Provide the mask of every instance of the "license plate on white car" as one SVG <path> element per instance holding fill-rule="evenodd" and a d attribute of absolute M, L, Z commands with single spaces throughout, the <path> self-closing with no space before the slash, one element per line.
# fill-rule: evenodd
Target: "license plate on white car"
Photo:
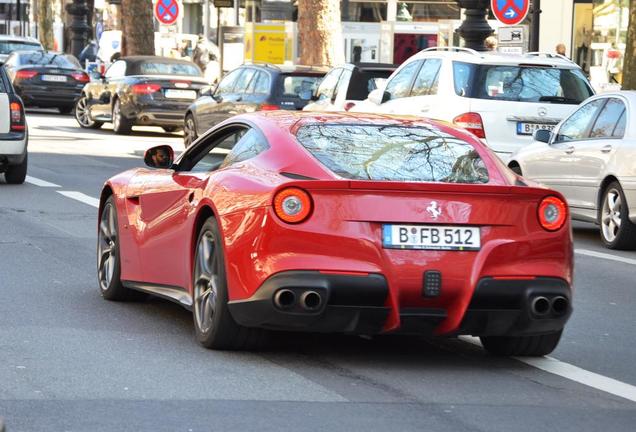
<path fill-rule="evenodd" d="M 469 251 L 475 251 L 480 250 L 481 244 L 480 231 L 479 227 L 448 226 L 432 225 L 407 225 L 385 224 L 383 227 L 383 247 L 390 249 L 444 250 Z"/>
<path fill-rule="evenodd" d="M 197 95 L 196 91 L 192 90 L 184 90 L 170 89 L 166 89 L 165 92 L 165 97 L 172 99 L 187 99 L 192 100 L 196 99 Z"/>
<path fill-rule="evenodd" d="M 517 135 L 533 135 L 534 131 L 542 129 L 552 131 L 556 125 L 552 124 L 531 123 L 523 122 L 517 122 Z"/>
<path fill-rule="evenodd" d="M 42 81 L 55 82 L 65 82 L 67 81 L 67 77 L 62 75 L 42 75 L 41 79 Z"/>

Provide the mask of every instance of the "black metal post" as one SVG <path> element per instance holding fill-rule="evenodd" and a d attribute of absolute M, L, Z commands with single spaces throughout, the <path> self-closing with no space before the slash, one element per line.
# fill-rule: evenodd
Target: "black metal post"
<path fill-rule="evenodd" d="M 71 21 L 68 27 L 71 32 L 71 36 L 70 53 L 79 58 L 80 53 L 87 43 L 90 29 L 87 23 L 88 8 L 85 0 L 72 0 L 74 2 L 66 5 L 66 10 L 71 17 Z"/>
<path fill-rule="evenodd" d="M 538 52 L 540 49 L 539 45 L 540 39 L 540 26 L 541 4 L 541 0 L 533 0 L 532 4 L 531 19 L 531 35 L 530 52 Z"/>
<path fill-rule="evenodd" d="M 457 0 L 458 5 L 465 10 L 466 18 L 458 30 L 458 32 L 465 42 L 465 47 L 480 51 L 486 51 L 484 43 L 485 39 L 494 33 L 494 29 L 491 28 L 487 21 L 486 16 L 488 12 L 489 0 Z"/>
<path fill-rule="evenodd" d="M 21 4 L 21 0 L 17 0 L 16 3 L 17 13 L 16 11 L 19 27 L 18 25 L 19 31 L 19 36 L 22 36 L 22 21 Z"/>

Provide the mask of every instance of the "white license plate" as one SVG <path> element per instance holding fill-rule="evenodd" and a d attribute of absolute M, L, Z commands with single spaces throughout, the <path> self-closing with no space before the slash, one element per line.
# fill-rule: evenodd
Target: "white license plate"
<path fill-rule="evenodd" d="M 533 135 L 534 131 L 542 129 L 552 131 L 556 125 L 552 124 L 529 123 L 523 122 L 517 122 L 517 135 Z"/>
<path fill-rule="evenodd" d="M 197 95 L 196 91 L 192 90 L 184 90 L 170 89 L 166 89 L 165 92 L 165 97 L 172 99 L 187 99 L 192 100 L 196 99 Z"/>
<path fill-rule="evenodd" d="M 403 225 L 385 224 L 383 227 L 383 247 L 391 249 L 447 250 L 468 251 L 475 251 L 480 250 L 481 245 L 480 232 L 480 227 L 451 226 L 429 225 Z"/>
<path fill-rule="evenodd" d="M 62 75 L 42 75 L 41 79 L 42 81 L 55 82 L 65 82 L 67 81 L 67 77 Z"/>

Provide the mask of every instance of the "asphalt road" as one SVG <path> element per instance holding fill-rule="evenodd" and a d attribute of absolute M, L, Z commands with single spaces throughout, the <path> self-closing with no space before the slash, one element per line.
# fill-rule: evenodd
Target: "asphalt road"
<path fill-rule="evenodd" d="M 577 225 L 575 231 L 576 257 L 574 313 L 560 345 L 551 357 L 532 365 L 525 359 L 494 358 L 467 339 L 375 338 L 294 335 L 279 337 L 280 343 L 261 353 L 205 351 L 194 340 L 191 314 L 170 302 L 155 299 L 140 303 L 111 303 L 99 297 L 95 275 L 96 211 L 90 198 L 97 198 L 103 181 L 117 172 L 140 165 L 143 149 L 162 142 L 181 148 L 181 137 L 146 128 L 125 139 L 114 135 L 107 124 L 102 131 L 80 130 L 71 117 L 40 113 L 28 114 L 31 133 L 29 174 L 32 182 L 20 186 L 0 185 L 0 417 L 4 417 L 8 432 L 31 431 L 359 431 L 633 431 L 636 423 L 636 282 L 636 253 L 608 251 L 602 247 L 593 226 Z"/>

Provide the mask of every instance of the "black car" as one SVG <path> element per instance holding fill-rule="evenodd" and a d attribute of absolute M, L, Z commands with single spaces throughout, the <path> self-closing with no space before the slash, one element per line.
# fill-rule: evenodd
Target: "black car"
<path fill-rule="evenodd" d="M 48 51 L 15 51 L 7 59 L 4 66 L 11 81 L 17 93 L 28 107 L 58 108 L 61 113 L 70 113 L 81 93 L 83 87 L 89 81 L 89 77 L 82 69 L 76 58 L 70 55 Z"/>
<path fill-rule="evenodd" d="M 260 110 L 301 110 L 311 99 L 313 93 L 326 73 L 326 69 L 299 66 L 289 67 L 280 67 L 269 65 L 243 65 L 226 75 L 214 90 L 207 91 L 194 103 L 187 110 L 184 123 L 184 141 L 187 148 L 197 137 L 218 123 L 237 114 L 252 112 Z"/>
<path fill-rule="evenodd" d="M 129 56 L 115 61 L 106 71 L 104 75 L 99 77 L 85 86 L 75 108 L 75 117 L 82 128 L 100 128 L 104 122 L 112 122 L 116 134 L 130 134 L 133 125 L 145 125 L 160 126 L 169 133 L 183 126 L 184 115 L 190 104 L 198 97 L 200 90 L 206 86 L 206 82 L 199 67 L 189 61 L 153 56 Z"/>

